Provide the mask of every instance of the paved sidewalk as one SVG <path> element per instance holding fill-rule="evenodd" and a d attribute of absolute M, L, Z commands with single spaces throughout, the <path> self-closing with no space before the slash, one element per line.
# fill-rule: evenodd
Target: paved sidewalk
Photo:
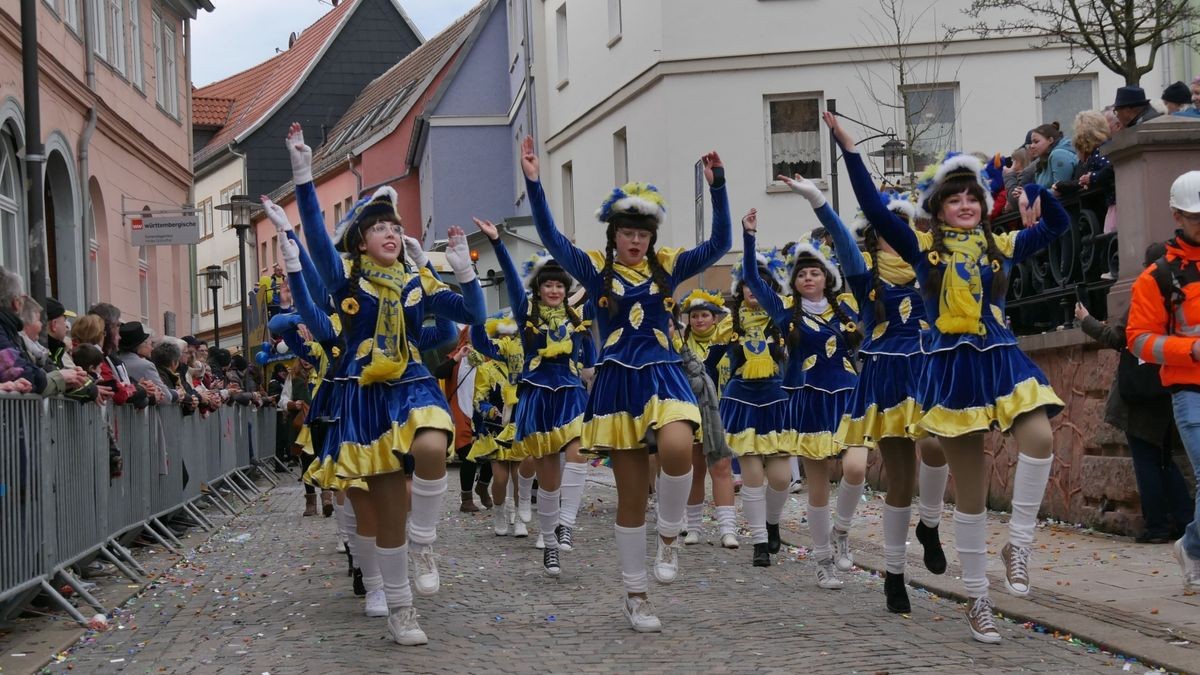
<path fill-rule="evenodd" d="M 91 634 L 52 663 L 45 672 L 259 673 L 458 672 L 899 672 L 1144 672 L 1142 665 L 1003 621 L 1003 644 L 988 647 L 970 639 L 960 603 L 914 591 L 912 617 L 893 616 L 882 610 L 882 579 L 865 572 L 850 573 L 843 591 L 820 591 L 813 582 L 814 564 L 790 551 L 768 570 L 751 567 L 749 546 L 733 552 L 707 545 L 688 547 L 681 554 L 681 580 L 666 588 L 652 583 L 651 593 L 666 628 L 660 636 L 633 633 L 620 615 L 621 593 L 612 536 L 615 495 L 606 469 L 594 469 L 581 512 L 577 551 L 564 555 L 563 579 L 551 582 L 540 574 L 540 556 L 529 539 L 496 538 L 490 531 L 491 513 L 459 514 L 454 472 L 439 535 L 443 590 L 433 599 L 416 599 L 421 621 L 432 642 L 427 647 L 403 648 L 388 641 L 383 620 L 362 617 L 360 600 L 351 594 L 343 557 L 334 552 L 333 520 L 300 517 L 300 488 L 284 485 L 262 498 L 118 612 L 111 631 Z"/>
<path fill-rule="evenodd" d="M 990 513 L 988 528 L 989 577 L 992 582 L 991 594 L 999 611 L 1066 639 L 1074 639 L 1119 653 L 1138 655 L 1174 670 L 1200 670 L 1200 595 L 1183 592 L 1179 567 L 1170 545 L 1139 545 L 1128 538 L 1089 531 L 1067 525 L 1043 523 L 1037 530 L 1030 570 L 1034 591 L 1025 599 L 1010 596 L 1003 586 L 1003 568 L 998 553 L 1008 539 L 1007 513 Z M 921 560 L 922 548 L 910 529 L 908 579 L 939 595 L 962 599 L 962 589 L 954 546 L 952 505 L 944 512 L 940 533 L 950 566 L 945 575 L 929 574 Z M 851 534 L 856 563 L 872 571 L 883 572 L 882 493 L 867 493 L 859 507 Z M 812 545 L 804 518 L 805 492 L 791 497 L 782 522 L 785 541 L 806 546 Z M 914 504 L 913 525 L 918 521 Z"/>

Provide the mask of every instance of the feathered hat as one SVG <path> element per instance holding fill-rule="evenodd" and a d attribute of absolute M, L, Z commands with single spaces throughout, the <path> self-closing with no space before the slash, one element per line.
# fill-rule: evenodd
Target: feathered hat
<path fill-rule="evenodd" d="M 569 292 L 574 283 L 573 279 L 549 253 L 544 249 L 532 255 L 522 266 L 521 272 L 522 276 L 522 284 L 529 292 L 536 292 L 538 285 L 537 281 L 539 277 L 546 277 L 550 279 L 561 281 Z"/>
<path fill-rule="evenodd" d="M 927 167 L 918 179 L 917 187 L 920 196 L 918 202 L 922 213 L 927 217 L 933 217 L 929 210 L 929 198 L 950 177 L 969 176 L 976 180 L 985 194 L 986 202 L 984 214 L 990 213 L 993 206 L 993 199 L 991 190 L 987 180 L 983 175 L 984 165 L 982 161 L 970 154 L 950 151 Z"/>
<path fill-rule="evenodd" d="M 516 322 L 509 311 L 505 310 L 492 315 L 485 321 L 485 329 L 489 337 L 495 338 L 514 335 L 518 332 L 518 327 Z"/>
<path fill-rule="evenodd" d="M 697 310 L 707 310 L 716 315 L 726 314 L 728 310 L 725 308 L 724 299 L 719 292 L 698 288 L 692 291 L 681 301 L 680 305 L 682 312 L 687 313 Z"/>
<path fill-rule="evenodd" d="M 372 196 L 359 199 L 336 226 L 333 239 L 336 248 L 340 251 L 347 253 L 355 252 L 358 242 L 362 239 L 361 225 L 368 219 L 378 216 L 382 216 L 397 223 L 401 222 L 397 209 L 398 198 L 396 192 L 391 186 L 382 186 Z"/>
<path fill-rule="evenodd" d="M 778 249 L 773 248 L 765 251 L 761 250 L 756 252 L 756 261 L 761 275 L 776 282 L 781 290 L 786 289 L 788 284 L 788 267 L 787 262 L 780 253 Z M 742 259 L 738 259 L 731 271 L 731 280 L 730 293 L 735 295 L 739 283 L 744 279 L 744 271 Z"/>
<path fill-rule="evenodd" d="M 833 291 L 837 292 L 842 289 L 842 279 L 839 269 L 821 252 L 810 244 L 803 242 L 799 242 L 795 246 L 787 268 L 787 276 L 783 287 L 790 290 L 791 282 L 795 277 L 797 271 L 809 261 L 815 261 L 824 269 L 827 276 L 833 280 Z"/>
<path fill-rule="evenodd" d="M 894 213 L 907 223 L 911 223 L 920 216 L 918 209 L 914 201 L 916 195 L 907 191 L 899 193 L 889 190 L 879 193 L 880 200 L 888 210 Z M 860 209 L 856 215 L 850 226 L 851 232 L 857 240 L 861 241 L 871 224 Z"/>
<path fill-rule="evenodd" d="M 598 220 L 605 222 L 611 222 L 613 218 L 624 215 L 650 218 L 656 228 L 664 220 L 666 211 L 665 202 L 661 194 L 655 186 L 647 183 L 630 182 L 618 187 L 614 188 L 596 213 Z"/>

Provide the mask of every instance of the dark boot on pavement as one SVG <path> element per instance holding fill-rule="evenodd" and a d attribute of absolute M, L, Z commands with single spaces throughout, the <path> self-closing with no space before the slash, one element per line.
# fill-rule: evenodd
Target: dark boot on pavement
<path fill-rule="evenodd" d="M 306 506 L 303 515 L 305 517 L 317 515 L 317 498 L 315 493 L 310 494 L 306 494 L 305 497 Z"/>
<path fill-rule="evenodd" d="M 904 575 L 886 572 L 884 588 L 887 608 L 890 612 L 904 614 L 911 613 L 911 605 L 907 593 Z"/>
<path fill-rule="evenodd" d="M 464 491 L 461 491 L 461 497 L 460 512 L 469 513 L 475 513 L 480 511 L 479 507 L 475 504 L 472 491 L 468 490 Z"/>

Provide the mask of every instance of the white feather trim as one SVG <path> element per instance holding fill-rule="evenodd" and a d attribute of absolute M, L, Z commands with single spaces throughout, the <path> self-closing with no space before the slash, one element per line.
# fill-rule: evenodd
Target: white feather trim
<path fill-rule="evenodd" d="M 922 217 L 932 218 L 935 214 L 927 213 L 926 207 L 929 198 L 937 188 L 952 173 L 971 171 L 985 193 L 986 209 L 982 215 L 985 219 L 991 212 L 994 206 L 994 202 L 989 185 L 983 176 L 984 164 L 981 160 L 974 156 L 966 153 L 961 153 L 943 161 L 931 180 L 926 190 L 920 194 L 920 208 L 918 212 Z"/>
<path fill-rule="evenodd" d="M 829 261 L 820 251 L 809 244 L 804 242 L 798 242 L 793 249 L 793 259 L 792 263 L 789 267 L 789 280 L 794 277 L 796 266 L 802 256 L 812 257 L 818 260 L 825 270 L 827 275 L 831 276 L 834 280 L 834 286 L 833 290 L 837 292 L 842 290 L 842 277 L 838 268 Z"/>
<path fill-rule="evenodd" d="M 627 213 L 632 212 L 637 213 L 655 218 L 656 222 L 661 223 L 665 215 L 665 211 L 659 205 L 636 196 L 626 196 L 613 203 L 611 211 L 615 213 Z M 601 218 L 602 210 L 597 210 L 596 217 Z"/>

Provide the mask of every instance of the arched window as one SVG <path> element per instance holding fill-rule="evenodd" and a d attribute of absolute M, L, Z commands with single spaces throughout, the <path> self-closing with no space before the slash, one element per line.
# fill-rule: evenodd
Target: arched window
<path fill-rule="evenodd" d="M 24 232 L 25 231 L 23 182 L 14 137 L 9 127 L 5 125 L 0 131 L 0 265 L 25 277 Z"/>

